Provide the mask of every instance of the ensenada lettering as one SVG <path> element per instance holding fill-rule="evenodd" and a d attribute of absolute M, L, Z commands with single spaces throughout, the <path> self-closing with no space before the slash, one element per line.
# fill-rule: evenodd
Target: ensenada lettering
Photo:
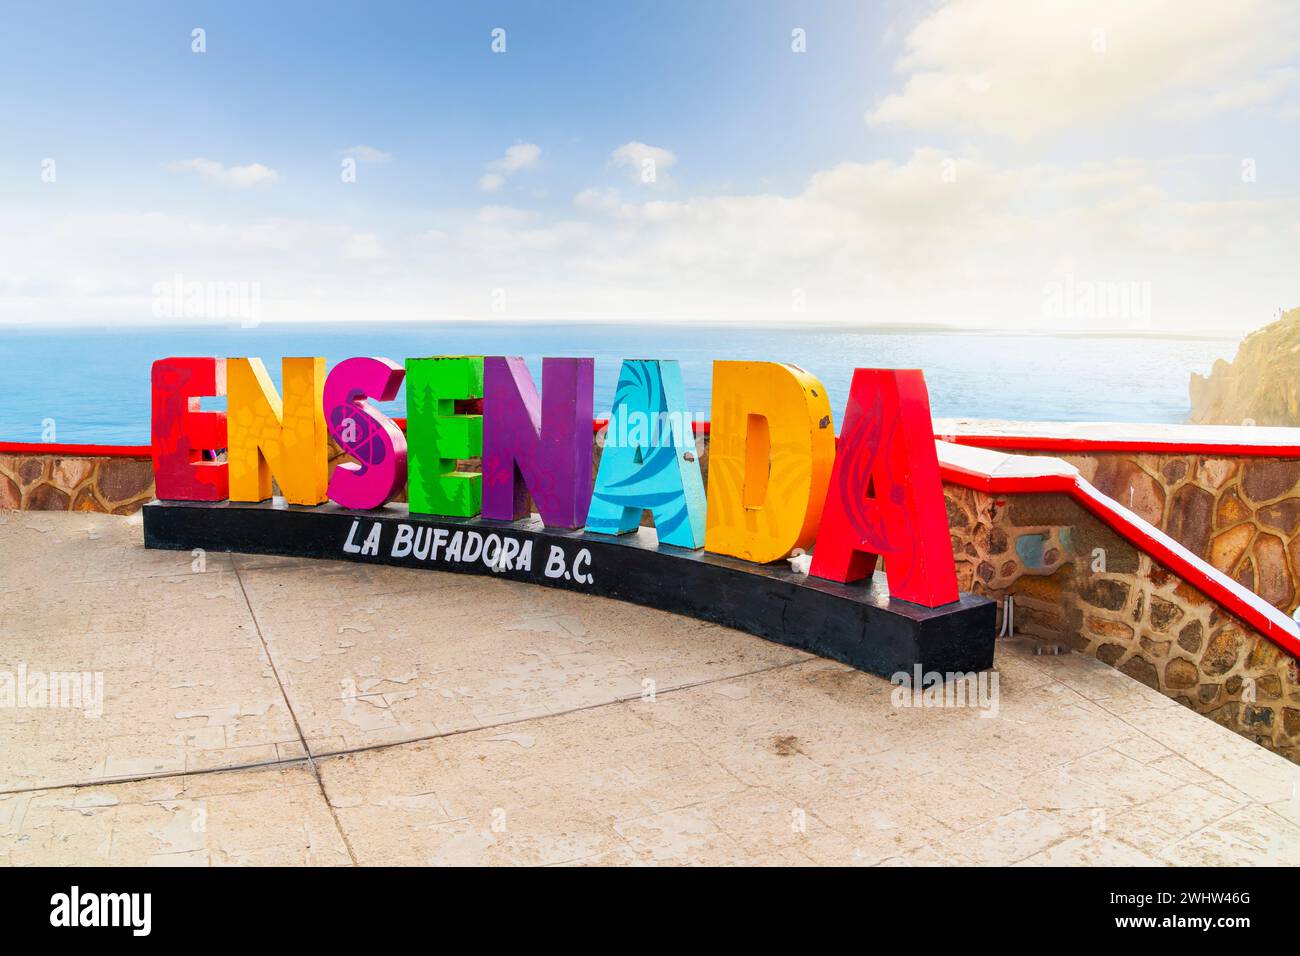
<path fill-rule="evenodd" d="M 152 456 L 159 500 L 261 502 L 271 498 L 273 480 L 290 505 L 314 507 L 330 502 L 356 513 L 341 549 L 348 555 L 413 559 L 433 565 L 482 564 L 494 571 L 531 571 L 538 560 L 544 576 L 582 583 L 591 579 L 591 553 L 568 555 L 558 546 L 535 558 L 532 541 L 517 535 L 399 523 L 384 542 L 386 524 L 363 516 L 383 508 L 406 488 L 410 514 L 512 522 L 528 517 L 530 499 L 544 527 L 615 536 L 633 533 L 649 511 L 661 546 L 701 551 L 763 566 L 811 550 L 810 576 L 847 584 L 869 579 L 882 555 L 891 597 L 932 608 L 959 600 L 925 381 L 919 370 L 856 369 L 837 439 L 827 391 L 811 372 L 780 362 L 717 361 L 713 369 L 710 465 L 705 488 L 678 364 L 667 360 L 625 360 L 620 370 L 603 453 L 593 476 L 594 358 L 544 358 L 540 391 L 522 357 L 440 356 L 395 360 L 362 355 L 327 368 L 323 357 L 282 359 L 283 395 L 277 393 L 260 358 L 172 357 L 153 363 Z M 406 430 L 372 403 L 394 399 L 406 382 Z M 328 471 L 329 437 L 353 459 Z M 227 396 L 227 412 L 200 411 L 202 397 Z M 460 471 L 460 462 L 479 456 L 480 472 Z"/>

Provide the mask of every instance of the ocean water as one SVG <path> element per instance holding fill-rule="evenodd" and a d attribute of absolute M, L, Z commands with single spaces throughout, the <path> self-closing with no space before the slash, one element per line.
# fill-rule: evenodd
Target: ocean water
<path fill-rule="evenodd" d="M 920 368 L 925 372 L 934 416 L 1073 421 L 1181 422 L 1189 413 L 1188 382 L 1192 371 L 1206 372 L 1217 357 L 1232 359 L 1236 340 L 1025 335 L 999 333 L 889 332 L 799 328 L 458 323 L 454 324 L 268 325 L 253 327 L 0 329 L 0 441 L 149 444 L 150 366 L 154 359 L 172 355 L 260 356 L 279 385 L 279 359 L 285 356 L 324 355 L 330 364 L 355 355 L 385 356 L 399 362 L 408 357 L 443 354 L 504 354 L 525 356 L 539 384 L 541 356 L 590 356 L 596 358 L 596 408 L 599 415 L 608 408 L 622 358 L 657 358 L 679 360 L 691 410 L 707 418 L 713 359 L 771 360 L 799 364 L 824 383 L 839 418 L 854 367 Z M 389 414 L 404 415 L 404 395 L 383 406 Z M 205 401 L 204 408 L 222 408 L 222 400 Z"/>

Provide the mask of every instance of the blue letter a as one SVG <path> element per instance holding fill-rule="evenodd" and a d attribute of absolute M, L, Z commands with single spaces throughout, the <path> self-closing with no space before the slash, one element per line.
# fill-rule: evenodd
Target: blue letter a
<path fill-rule="evenodd" d="M 604 534 L 626 534 L 638 529 L 644 510 L 652 511 L 659 543 L 694 549 L 703 547 L 705 528 L 705 495 L 679 368 L 677 361 L 625 360 L 622 366 L 586 524 L 588 531 Z"/>

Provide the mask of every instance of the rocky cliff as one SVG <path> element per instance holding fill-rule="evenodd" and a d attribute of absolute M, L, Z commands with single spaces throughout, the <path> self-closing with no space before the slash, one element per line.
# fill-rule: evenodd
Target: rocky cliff
<path fill-rule="evenodd" d="M 1195 424 L 1286 426 L 1300 426 L 1300 307 L 1285 313 L 1278 321 L 1248 335 L 1240 345 L 1233 362 L 1217 359 L 1208 377 L 1193 373 L 1189 387 L 1192 408 L 1189 421 Z"/>

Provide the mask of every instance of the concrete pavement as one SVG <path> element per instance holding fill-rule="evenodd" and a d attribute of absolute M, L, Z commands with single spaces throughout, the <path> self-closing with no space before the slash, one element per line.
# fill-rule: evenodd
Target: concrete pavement
<path fill-rule="evenodd" d="M 737 632 L 641 607 L 503 581 L 342 563 L 143 550 L 138 519 L 45 512 L 0 512 L 0 674 L 64 690 L 0 704 L 0 863 L 198 864 L 567 863 L 944 864 L 1300 864 L 1300 769 L 1086 656 L 1038 657 L 1020 640 L 999 641 L 997 709 L 895 707 L 890 682 Z M 84 673 L 83 697 L 67 707 L 68 675 Z"/>

